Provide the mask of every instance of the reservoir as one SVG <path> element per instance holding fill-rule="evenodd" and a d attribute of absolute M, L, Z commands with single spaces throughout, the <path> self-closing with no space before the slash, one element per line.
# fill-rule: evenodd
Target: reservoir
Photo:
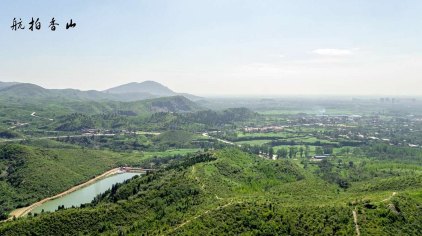
<path fill-rule="evenodd" d="M 73 206 L 78 207 L 82 204 L 89 203 L 98 195 L 106 191 L 111 188 L 113 184 L 121 183 L 137 175 L 140 175 L 140 173 L 121 173 L 107 177 L 75 191 L 68 194 L 62 197 L 48 201 L 39 206 L 35 208 L 30 212 L 35 213 L 40 213 L 44 209 L 45 212 L 52 212 L 57 210 L 58 206 L 64 205 L 65 208 L 69 208 Z"/>

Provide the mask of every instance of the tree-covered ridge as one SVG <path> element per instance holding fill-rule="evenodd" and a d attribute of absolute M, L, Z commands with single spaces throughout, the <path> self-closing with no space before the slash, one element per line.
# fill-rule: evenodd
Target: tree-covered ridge
<path fill-rule="evenodd" d="M 195 112 L 203 109 L 196 103 L 182 96 L 175 96 L 171 97 L 163 97 L 139 101 L 128 102 L 124 102 L 105 100 L 79 100 L 75 101 L 66 99 L 57 99 L 41 101 L 36 98 L 30 99 L 20 99 L 1 102 L 0 107 L 0 128 L 14 125 L 17 129 L 21 128 L 19 125 L 25 124 L 25 128 L 46 130 L 69 131 L 79 131 L 85 128 L 126 129 L 133 127 L 142 123 L 143 119 L 157 112 L 174 113 L 178 113 Z M 123 120 L 123 123 L 119 123 L 119 119 Z M 2 100 L 0 95 L 0 101 Z"/>
<path fill-rule="evenodd" d="M 160 100 L 148 101 L 142 101 L 147 108 L 120 107 L 121 110 L 112 110 L 108 112 L 100 114 L 90 115 L 83 113 L 73 113 L 60 116 L 53 122 L 47 125 L 57 131 L 69 131 L 73 132 L 88 129 L 128 130 L 135 130 L 139 129 L 156 131 L 174 129 L 181 129 L 189 131 L 198 131 L 213 127 L 215 128 L 247 120 L 255 117 L 258 115 L 247 109 L 229 109 L 219 112 L 209 110 L 197 111 L 197 108 L 187 108 L 186 105 L 174 105 L 174 98 L 160 98 Z M 184 108 L 191 112 L 173 113 L 173 110 L 182 112 Z"/>
<path fill-rule="evenodd" d="M 95 90 L 83 91 L 75 89 L 47 89 L 34 84 L 26 83 L 22 83 L 0 82 L 0 100 L 15 101 L 43 101 L 54 100 L 52 99 L 63 101 L 100 101 L 104 100 L 115 101 L 136 101 L 148 99 L 182 95 L 192 99 L 200 99 L 197 96 L 189 94 L 177 93 L 158 83 L 153 81 L 145 81 L 141 83 L 131 83 L 112 88 L 105 91 L 97 91 Z"/>
<path fill-rule="evenodd" d="M 339 192 L 339 186 L 313 173 L 315 169 L 305 169 L 292 160 L 267 160 L 233 148 L 178 159 L 160 170 L 115 186 L 109 191 L 94 200 L 92 204 L 79 209 L 68 209 L 7 223 L 0 226 L 0 234 L 9 235 L 35 235 L 80 234 L 130 235 L 149 234 L 179 235 L 202 234 L 296 235 L 353 235 L 356 229 L 352 212 L 356 211 L 359 227 L 362 234 L 400 235 L 417 235 L 421 230 L 422 221 L 420 201 L 413 197 L 415 193 L 412 187 L 408 193 L 406 186 L 398 193 L 384 192 L 391 189 L 374 189 L 361 192 L 353 188 Z"/>
<path fill-rule="evenodd" d="M 302 206 L 288 207 L 274 201 L 268 201 L 264 202 L 237 202 L 218 210 L 208 212 L 207 214 L 201 215 L 200 219 L 191 222 L 174 233 L 180 235 L 188 235 L 194 232 L 198 234 L 229 235 L 356 235 L 356 227 L 353 219 L 351 207 L 335 205 L 331 206 L 312 206 L 300 207 Z M 390 203 L 375 205 L 364 203 L 359 204 L 356 208 L 358 213 L 360 235 L 419 235 L 422 229 L 421 225 L 422 221 L 420 215 L 422 211 L 419 204 L 407 196 L 404 195 L 393 198 Z M 400 212 L 397 210 L 400 206 Z"/>

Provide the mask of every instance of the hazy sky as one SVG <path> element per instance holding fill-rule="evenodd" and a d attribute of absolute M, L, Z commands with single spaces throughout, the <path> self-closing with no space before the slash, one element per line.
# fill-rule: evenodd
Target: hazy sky
<path fill-rule="evenodd" d="M 258 0 L 250 1 L 212 0 L 208 1 L 194 0 L 107 1 L 103 0 L 35 1 L 4 0 L 0 2 L 0 81 L 14 81 L 35 83 L 48 88 L 104 89 L 128 82 L 141 82 L 145 80 L 155 80 L 179 92 L 188 92 L 200 95 L 248 94 L 253 95 L 264 94 L 281 95 L 304 94 L 359 94 L 422 95 L 422 0 L 289 0 Z M 28 31 L 30 17 L 39 17 L 42 25 L 40 31 Z M 22 18 L 26 29 L 21 31 L 11 31 L 13 17 Z M 50 31 L 48 26 L 53 16 L 60 25 L 55 32 Z M 72 18 L 77 25 L 75 29 L 64 30 L 65 23 Z"/>

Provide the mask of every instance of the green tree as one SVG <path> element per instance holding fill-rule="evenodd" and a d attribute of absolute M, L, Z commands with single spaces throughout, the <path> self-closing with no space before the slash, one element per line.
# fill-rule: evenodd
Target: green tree
<path fill-rule="evenodd" d="M 310 149 L 309 145 L 306 145 L 305 148 L 305 157 L 309 157 L 310 155 Z"/>
<path fill-rule="evenodd" d="M 296 157 L 297 149 L 295 146 L 290 146 L 289 149 L 289 158 L 293 158 Z"/>
<path fill-rule="evenodd" d="M 318 146 L 315 148 L 315 155 L 323 155 L 324 153 L 324 151 L 322 147 Z"/>
<path fill-rule="evenodd" d="M 280 148 L 279 150 L 278 148 L 276 155 L 277 153 L 277 158 L 286 158 L 288 154 L 287 150 L 284 148 Z"/>
<path fill-rule="evenodd" d="M 304 150 L 304 149 L 301 145 L 299 149 L 300 157 L 301 158 L 303 158 Z"/>
<path fill-rule="evenodd" d="M 272 159 L 274 154 L 274 149 L 271 147 L 269 147 L 268 151 L 268 155 L 270 159 Z"/>

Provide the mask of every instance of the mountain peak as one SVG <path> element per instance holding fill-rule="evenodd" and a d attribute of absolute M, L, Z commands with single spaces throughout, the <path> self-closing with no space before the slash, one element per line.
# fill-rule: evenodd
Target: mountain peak
<path fill-rule="evenodd" d="M 105 92 L 115 94 L 139 93 L 143 93 L 160 96 L 171 96 L 176 95 L 176 93 L 167 87 L 157 82 L 148 80 L 140 83 L 136 82 L 133 82 L 115 87 L 105 90 Z"/>

